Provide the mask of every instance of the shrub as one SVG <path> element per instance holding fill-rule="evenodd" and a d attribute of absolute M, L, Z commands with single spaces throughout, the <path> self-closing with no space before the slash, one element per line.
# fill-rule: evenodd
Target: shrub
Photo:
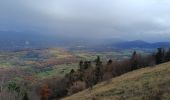
<path fill-rule="evenodd" d="M 73 86 L 72 85 L 68 91 L 68 95 L 71 95 L 80 91 L 84 90 L 86 87 L 86 86 L 85 82 L 79 81 L 78 81 L 74 83 Z"/>

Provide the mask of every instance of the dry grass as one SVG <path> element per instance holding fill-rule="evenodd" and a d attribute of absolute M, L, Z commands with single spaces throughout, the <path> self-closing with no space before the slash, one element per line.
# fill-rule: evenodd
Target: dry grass
<path fill-rule="evenodd" d="M 110 82 L 103 82 L 95 86 L 94 86 L 92 90 L 87 89 L 87 90 L 80 92 L 72 96 L 64 98 L 63 100 L 170 100 L 170 62 L 153 67 L 151 67 L 145 68 L 131 72 L 128 73 L 112 79 Z"/>

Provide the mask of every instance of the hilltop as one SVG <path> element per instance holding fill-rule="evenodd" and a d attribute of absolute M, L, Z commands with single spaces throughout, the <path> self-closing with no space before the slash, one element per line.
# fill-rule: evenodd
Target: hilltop
<path fill-rule="evenodd" d="M 103 82 L 94 86 L 92 90 L 88 89 L 85 90 L 69 97 L 64 98 L 63 100 L 169 100 L 170 98 L 170 62 L 166 63 L 165 63 L 151 67 L 144 68 L 127 73 L 120 76 L 112 79 L 106 82 Z"/>

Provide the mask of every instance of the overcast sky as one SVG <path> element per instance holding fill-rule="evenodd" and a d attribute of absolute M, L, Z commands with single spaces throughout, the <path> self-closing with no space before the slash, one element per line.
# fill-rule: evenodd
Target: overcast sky
<path fill-rule="evenodd" d="M 6 30 L 14 31 L 30 31 L 48 34 L 53 34 L 67 36 L 77 37 L 81 37 L 108 38 L 119 38 L 132 40 L 136 40 L 140 39 L 150 41 L 166 41 L 170 40 L 170 0 L 0 0 L 0 31 L 8 31 Z"/>

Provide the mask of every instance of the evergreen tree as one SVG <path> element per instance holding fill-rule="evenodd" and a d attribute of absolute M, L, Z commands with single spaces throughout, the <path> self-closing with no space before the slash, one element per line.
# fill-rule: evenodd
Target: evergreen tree
<path fill-rule="evenodd" d="M 101 59 L 100 61 L 100 56 L 97 56 L 97 59 L 95 60 L 96 64 L 96 66 L 101 66 L 102 64 Z"/>
<path fill-rule="evenodd" d="M 23 94 L 23 96 L 22 100 L 29 100 L 28 95 L 26 92 Z"/>
<path fill-rule="evenodd" d="M 89 64 L 88 61 L 85 61 L 84 64 L 84 69 L 85 69 L 89 68 Z"/>
<path fill-rule="evenodd" d="M 111 63 L 113 62 L 110 58 L 107 63 L 107 65 L 113 64 Z"/>
<path fill-rule="evenodd" d="M 73 74 L 75 72 L 74 69 L 71 69 L 70 74 Z"/>
<path fill-rule="evenodd" d="M 95 71 L 94 84 L 96 84 L 102 80 L 102 76 L 103 76 L 102 72 L 101 67 L 96 67 Z"/>
<path fill-rule="evenodd" d="M 166 63 L 168 61 L 170 61 L 170 47 L 169 49 L 166 53 L 165 58 Z"/>
<path fill-rule="evenodd" d="M 89 68 L 90 66 L 91 68 L 91 61 L 83 61 L 85 62 L 81 61 L 79 63 L 80 71 L 82 71 Z"/>
<path fill-rule="evenodd" d="M 102 80 L 103 76 L 103 70 L 102 66 L 103 68 L 102 63 L 99 56 L 98 56 L 96 60 L 96 67 L 94 73 L 94 84 L 96 84 L 100 81 Z"/>
<path fill-rule="evenodd" d="M 158 48 L 158 51 L 155 56 L 156 61 L 156 65 L 157 64 L 163 63 L 164 59 L 164 49 L 162 48 Z"/>
<path fill-rule="evenodd" d="M 136 51 L 134 51 L 131 58 L 131 70 L 134 70 L 138 68 L 138 64 L 137 55 Z"/>
<path fill-rule="evenodd" d="M 84 68 L 84 65 L 82 64 L 84 64 L 82 60 L 79 62 L 79 67 L 81 72 Z"/>
<path fill-rule="evenodd" d="M 75 73 L 74 69 L 71 69 L 69 76 L 69 80 L 72 85 L 75 80 L 74 77 L 74 73 Z"/>

